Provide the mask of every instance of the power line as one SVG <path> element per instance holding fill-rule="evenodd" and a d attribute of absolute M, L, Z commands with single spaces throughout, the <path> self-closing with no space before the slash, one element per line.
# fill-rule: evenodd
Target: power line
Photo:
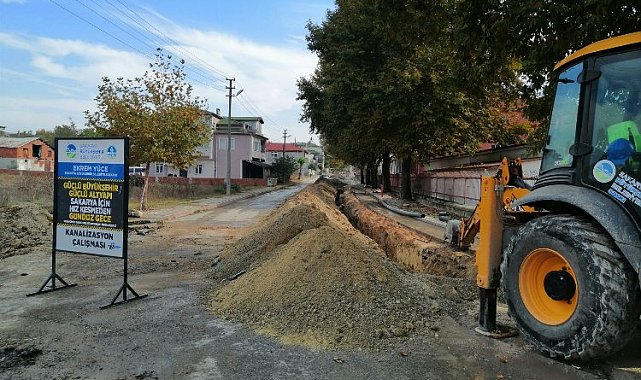
<path fill-rule="evenodd" d="M 221 76 L 221 79 L 214 76 L 209 72 L 202 70 L 199 66 L 195 66 L 191 69 L 205 74 L 205 76 L 211 76 L 211 80 L 218 82 L 222 84 L 226 84 L 222 78 L 226 77 L 219 73 L 216 68 L 208 64 L 187 50 L 181 47 L 179 43 L 167 37 L 162 39 L 158 34 L 166 35 L 156 28 L 141 16 L 133 11 L 124 3 L 120 2 L 129 12 L 159 32 L 160 33 L 155 33 L 125 12 L 110 0 L 104 0 L 119 13 L 123 15 L 140 28 L 140 30 L 145 30 L 157 41 L 164 45 L 175 45 L 167 49 L 178 55 L 176 50 L 196 61 L 205 63 L 205 65 L 210 67 L 210 70 Z M 144 34 L 129 24 L 127 24 L 132 30 L 136 30 L 140 34 Z"/>
<path fill-rule="evenodd" d="M 127 42 L 107 31 L 89 20 L 85 18 L 54 0 L 49 0 L 53 3 L 67 12 L 105 34 L 144 56 L 152 60 L 155 58 L 153 56 L 148 54 Z M 196 82 L 219 91 L 224 92 L 223 90 L 212 85 L 192 77 L 190 80 Z M 91 10 L 95 13 L 102 17 L 102 16 L 92 9 L 81 3 L 82 5 Z M 144 43 L 148 47 L 155 49 L 149 45 L 140 40 L 141 39 L 135 38 L 139 41 Z M 209 80 L 211 78 L 201 75 L 205 80 Z M 193 71 L 189 66 L 184 67 L 188 70 Z M 112 24 L 116 25 L 108 20 Z M 130 33 L 126 33 L 130 35 Z"/>
<path fill-rule="evenodd" d="M 143 45 L 155 51 L 157 47 L 150 45 L 159 42 L 173 46 L 168 50 L 174 50 L 173 54 L 179 56 L 175 50 L 179 50 L 216 74 L 205 71 L 197 66 L 184 64 L 185 69 L 202 78 L 203 81 L 192 76 L 190 80 L 217 91 L 225 93 L 224 89 L 216 86 L 210 82 L 227 84 L 216 75 L 226 78 L 227 76 L 215 67 L 183 48 L 180 44 L 130 8 L 121 0 L 115 0 L 129 12 L 127 13 L 110 0 L 105 0 L 109 5 L 136 25 L 138 30 L 95 0 L 90 0 L 101 9 L 109 18 L 79 0 L 75 0 L 85 8 Z M 53 4 L 127 47 L 152 60 L 156 58 L 126 41 L 111 33 L 105 29 L 55 0 L 50 0 Z M 278 123 L 260 109 L 245 91 L 244 99 L 237 98 L 239 105 L 251 114 L 259 115 L 271 123 L 274 127 L 281 128 L 282 123 Z M 109 17 L 119 22 L 142 37 L 142 39 L 114 22 Z M 141 30 L 147 31 L 151 37 L 145 35 Z M 140 22 L 135 19 L 130 15 L 135 16 Z"/>
<path fill-rule="evenodd" d="M 128 11 L 146 24 L 153 29 L 160 35 L 164 37 L 166 41 L 168 41 L 179 49 L 181 49 L 189 55 L 192 54 L 182 48 L 179 43 L 167 35 L 165 33 L 149 22 L 143 17 L 129 8 L 122 0 L 115 0 L 119 3 L 125 7 Z M 193 58 L 212 70 L 223 78 L 227 78 L 229 76 L 224 73 L 208 63 L 194 55 L 192 55 Z M 141 26 L 150 33 L 155 34 L 144 26 L 136 22 L 137 25 Z M 221 79 L 215 79 L 221 82 L 226 84 L 226 82 Z M 106 1 L 111 3 L 109 0 Z"/>
<path fill-rule="evenodd" d="M 155 42 L 147 37 L 143 36 L 147 41 L 142 40 L 128 31 L 123 28 L 108 18 L 101 14 L 91 7 L 85 4 L 79 0 L 74 0 L 79 3 L 84 7 L 120 30 L 141 43 L 151 49 L 155 49 L 160 46 L 153 46 L 146 42 L 149 41 L 153 44 L 155 44 Z M 199 75 L 206 80 L 210 79 L 209 73 L 199 69 L 195 68 L 190 68 L 191 71 L 196 74 Z M 135 30 L 131 26 L 130 29 Z M 90 0 L 95 3 L 95 0 Z M 102 6 L 98 5 L 103 9 Z"/>
<path fill-rule="evenodd" d="M 153 57 L 147 54 L 119 38 L 101 28 L 90 21 L 86 19 L 62 5 L 54 0 L 49 1 L 53 3 L 64 10 L 83 21 L 116 40 L 141 54 L 142 55 L 147 57 L 153 60 Z"/>

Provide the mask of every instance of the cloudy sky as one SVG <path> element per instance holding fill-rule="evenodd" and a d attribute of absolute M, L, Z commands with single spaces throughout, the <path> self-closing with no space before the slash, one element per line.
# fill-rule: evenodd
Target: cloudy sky
<path fill-rule="evenodd" d="M 235 77 L 236 90 L 244 90 L 233 102 L 232 115 L 240 116 L 259 115 L 265 119 L 264 132 L 272 141 L 282 141 L 283 129 L 287 129 L 289 141 L 307 141 L 311 137 L 307 126 L 299 122 L 301 103 L 296 101 L 296 79 L 313 73 L 317 60 L 305 47 L 306 21 L 319 23 L 334 5 L 332 0 L 182 0 L 0 0 L 0 125 L 6 126 L 9 132 L 50 129 L 71 119 L 80 127 L 85 123 L 83 110 L 94 110 L 98 84 L 104 76 L 112 78 L 142 76 L 159 46 L 186 61 L 186 73 L 196 95 L 207 100 L 209 110 L 221 109 L 223 116 L 227 115 L 226 77 Z"/>

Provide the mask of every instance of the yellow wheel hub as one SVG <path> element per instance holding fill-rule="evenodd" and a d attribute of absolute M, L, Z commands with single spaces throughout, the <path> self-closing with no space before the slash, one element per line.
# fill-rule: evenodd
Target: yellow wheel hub
<path fill-rule="evenodd" d="M 579 289 L 573 269 L 561 254 L 549 248 L 538 248 L 528 254 L 521 265 L 519 272 L 519 289 L 521 298 L 525 306 L 532 316 L 542 323 L 553 326 L 562 324 L 571 318 L 577 307 Z"/>

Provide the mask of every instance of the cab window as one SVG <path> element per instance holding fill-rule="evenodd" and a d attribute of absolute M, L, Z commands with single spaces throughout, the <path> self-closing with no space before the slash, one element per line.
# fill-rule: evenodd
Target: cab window
<path fill-rule="evenodd" d="M 544 148 L 541 166 L 541 172 L 560 167 L 568 167 L 572 165 L 573 159 L 569 152 L 569 148 L 575 143 L 576 131 L 578 118 L 580 94 L 581 87 L 578 78 L 583 68 L 583 63 L 580 63 L 567 69 L 559 75 L 554 102 L 546 144 Z"/>

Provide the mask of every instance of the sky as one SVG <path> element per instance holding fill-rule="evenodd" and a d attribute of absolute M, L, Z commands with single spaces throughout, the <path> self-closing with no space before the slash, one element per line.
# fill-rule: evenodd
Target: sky
<path fill-rule="evenodd" d="M 207 100 L 208 110 L 228 116 L 227 78 L 235 78 L 235 92 L 243 90 L 232 102 L 232 116 L 260 116 L 264 118 L 263 133 L 272 141 L 283 141 L 283 132 L 287 130 L 287 141 L 318 141 L 317 136 L 309 134 L 309 126 L 299 121 L 302 103 L 296 100 L 298 78 L 311 75 L 317 65 L 317 57 L 307 50 L 305 38 L 307 22 L 321 23 L 327 11 L 334 8 L 333 0 L 97 0 L 0 0 L 0 126 L 5 126 L 7 132 L 48 130 L 72 120 L 79 127 L 85 127 L 84 110 L 94 111 L 101 78 L 134 78 L 144 75 L 159 46 L 176 58 L 184 58 L 187 81 L 194 86 L 194 95 Z"/>

